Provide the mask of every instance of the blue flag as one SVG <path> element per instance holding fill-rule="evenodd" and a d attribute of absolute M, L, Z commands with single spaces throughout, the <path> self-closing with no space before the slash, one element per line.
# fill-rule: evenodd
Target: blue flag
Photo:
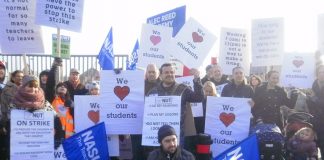
<path fill-rule="evenodd" d="M 186 17 L 186 6 L 182 6 L 165 12 L 148 18 L 147 21 L 147 23 L 155 25 L 160 25 L 169 27 L 173 27 L 173 37 L 176 35 L 185 23 Z"/>
<path fill-rule="evenodd" d="M 136 65 L 138 61 L 138 54 L 139 44 L 138 40 L 137 40 L 132 52 L 130 59 L 127 61 L 127 68 L 125 69 L 130 70 L 136 70 Z"/>
<path fill-rule="evenodd" d="M 113 41 L 112 28 L 111 28 L 105 40 L 99 53 L 97 59 L 98 57 L 100 67 L 104 70 L 113 70 L 114 68 L 114 62 L 113 45 Z"/>
<path fill-rule="evenodd" d="M 257 139 L 256 134 L 254 134 L 234 146 L 225 151 L 221 154 L 217 156 L 214 160 L 259 160 L 259 154 L 258 143 Z"/>
<path fill-rule="evenodd" d="M 96 160 L 105 160 L 109 159 L 110 160 L 108 150 L 107 139 L 105 127 L 104 122 L 102 122 L 98 124 L 80 132 L 63 141 L 63 145 L 64 151 L 68 160 L 89 160 L 87 159 Z"/>

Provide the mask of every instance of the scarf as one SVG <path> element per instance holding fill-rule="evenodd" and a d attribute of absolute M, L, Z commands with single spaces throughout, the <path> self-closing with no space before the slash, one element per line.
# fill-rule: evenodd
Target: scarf
<path fill-rule="evenodd" d="M 22 108 L 35 110 L 42 109 L 44 108 L 45 100 L 44 93 L 42 89 L 41 88 L 37 88 L 39 89 L 38 92 L 34 93 L 30 93 L 25 91 L 24 87 L 20 87 L 14 97 L 13 102 L 17 107 L 21 107 Z"/>

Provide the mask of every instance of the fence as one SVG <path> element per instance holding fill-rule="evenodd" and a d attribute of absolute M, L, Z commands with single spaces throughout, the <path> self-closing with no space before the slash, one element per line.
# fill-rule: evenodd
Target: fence
<path fill-rule="evenodd" d="M 75 68 L 77 69 L 82 73 L 83 73 L 91 69 L 100 70 L 100 67 L 98 63 L 97 56 L 98 55 L 71 55 L 71 59 L 63 59 L 63 63 L 62 61 L 63 67 L 63 78 L 65 81 L 67 77 L 71 68 Z M 30 55 L 26 55 L 26 62 L 29 67 L 32 74 L 37 75 L 42 71 L 51 68 L 52 63 L 54 59 L 51 55 L 32 55 L 28 54 Z M 23 59 L 23 55 L 19 55 L 1 54 L 0 56 L 0 60 L 5 62 L 5 63 L 7 67 L 7 73 L 10 73 L 16 70 L 23 70 L 24 66 Z M 115 68 L 121 68 L 125 69 L 126 67 L 126 63 L 128 59 L 128 55 L 115 55 Z"/>

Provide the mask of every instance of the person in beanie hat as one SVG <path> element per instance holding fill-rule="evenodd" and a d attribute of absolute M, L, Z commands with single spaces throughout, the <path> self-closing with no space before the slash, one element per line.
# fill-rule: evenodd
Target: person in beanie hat
<path fill-rule="evenodd" d="M 158 134 L 158 141 L 160 144 L 160 148 L 157 149 L 153 151 L 149 154 L 148 160 L 195 160 L 195 158 L 192 153 L 189 152 L 184 149 L 181 148 L 178 144 L 178 138 L 174 128 L 168 125 L 164 125 L 159 129 Z"/>

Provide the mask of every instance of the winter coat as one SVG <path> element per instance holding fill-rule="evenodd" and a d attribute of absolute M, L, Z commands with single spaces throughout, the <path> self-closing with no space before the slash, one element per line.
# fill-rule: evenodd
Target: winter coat
<path fill-rule="evenodd" d="M 88 91 L 83 84 L 79 83 L 75 89 L 73 86 L 73 84 L 69 81 L 65 81 L 64 83 L 67 87 L 67 89 L 69 93 L 72 100 L 74 101 L 74 95 L 86 95 Z"/>
<path fill-rule="evenodd" d="M 163 152 L 161 148 L 155 150 L 150 153 L 148 159 L 146 160 L 195 160 L 195 157 L 189 152 L 184 149 L 181 149 L 178 145 L 176 152 L 175 151 L 174 155 L 166 154 L 168 153 Z"/>
<path fill-rule="evenodd" d="M 237 85 L 233 82 L 235 81 L 231 81 L 231 82 L 224 86 L 223 91 L 222 89 L 221 97 L 228 97 L 245 98 L 252 98 L 253 94 L 254 94 L 253 90 L 250 86 L 245 84 L 245 82 L 242 83 L 244 84 Z"/>
<path fill-rule="evenodd" d="M 9 108 L 10 104 L 14 97 L 18 89 L 18 86 L 12 82 L 10 81 L 9 80 L 4 88 L 3 88 L 1 96 L 1 110 L 2 114 L 1 123 L 4 127 L 6 125 L 9 118 L 7 115 L 9 114 Z"/>

